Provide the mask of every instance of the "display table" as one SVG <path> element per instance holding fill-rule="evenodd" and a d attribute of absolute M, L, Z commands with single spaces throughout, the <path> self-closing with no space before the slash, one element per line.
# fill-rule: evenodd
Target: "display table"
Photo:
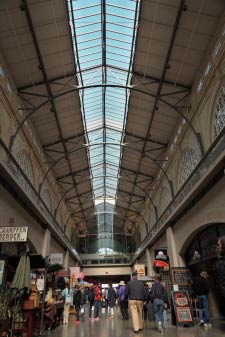
<path fill-rule="evenodd" d="M 20 324 L 22 323 L 15 322 L 13 330 L 22 330 L 27 336 L 28 337 L 32 337 L 34 329 L 34 327 L 35 315 L 39 315 L 41 311 L 41 307 L 36 307 L 38 308 L 26 309 L 22 309 L 23 318 L 25 322 L 25 323 Z M 23 326 L 20 326 L 21 325 Z"/>
<path fill-rule="evenodd" d="M 63 301 L 59 301 L 61 302 L 56 302 L 53 304 L 46 304 L 44 310 L 44 323 L 45 329 L 51 330 L 52 329 L 59 325 L 62 318 L 62 313 L 64 308 L 64 304 Z"/>
<path fill-rule="evenodd" d="M 20 323 L 16 325 L 17 328 L 12 330 L 22 330 L 27 336 L 28 337 L 32 337 L 33 331 L 40 331 L 41 313 L 42 308 L 40 305 L 39 307 L 30 309 L 22 309 L 22 313 L 24 322 Z M 52 304 L 46 304 L 44 308 L 44 314 L 43 329 L 46 330 L 50 330 L 54 328 L 60 324 L 62 314 L 64 306 L 63 301 Z"/>

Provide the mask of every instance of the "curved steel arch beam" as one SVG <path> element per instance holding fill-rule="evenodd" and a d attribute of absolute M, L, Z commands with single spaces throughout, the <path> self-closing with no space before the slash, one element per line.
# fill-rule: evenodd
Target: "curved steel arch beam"
<path fill-rule="evenodd" d="M 132 222 L 129 218 L 130 217 L 128 217 L 116 212 L 113 212 L 114 215 L 115 213 L 115 215 L 120 217 L 124 219 L 127 219 L 128 221 L 133 223 L 137 232 L 140 234 L 138 229 L 135 223 Z M 143 219 L 146 229 L 147 231 L 147 224 L 142 214 L 136 210 L 130 210 L 139 216 L 141 215 Z M 94 213 L 88 218 L 87 219 L 86 223 L 88 223 L 92 218 L 96 216 L 96 213 Z M 77 227 L 80 223 L 82 223 L 83 220 L 76 224 Z M 111 212 L 104 212 L 107 213 L 113 213 Z M 123 207 L 117 206 L 121 208 Z M 131 207 L 135 208 L 134 206 Z M 75 227 L 74 230 L 76 229 Z"/>
<path fill-rule="evenodd" d="M 80 147 L 75 149 L 67 152 L 68 153 L 64 153 L 63 156 L 62 156 L 53 163 L 46 172 L 42 180 L 42 181 L 39 186 L 39 195 L 40 195 L 42 187 L 46 178 L 49 173 L 55 166 L 56 165 L 62 160 L 65 159 L 68 155 L 76 152 L 81 150 L 81 149 L 85 147 L 86 146 L 82 146 Z M 74 188 L 74 185 L 73 186 Z"/>
<path fill-rule="evenodd" d="M 163 103 L 182 116 L 185 120 L 191 129 L 195 136 L 200 149 L 202 156 L 204 153 L 203 145 L 200 133 L 196 132 L 193 126 L 187 117 L 175 106 L 153 93 L 145 91 L 135 87 L 136 86 L 128 86 L 112 84 L 96 84 L 94 85 L 82 86 L 78 86 L 62 93 L 60 93 L 50 98 L 43 102 L 28 113 L 27 115 L 20 124 L 16 131 L 15 132 L 13 136 L 12 134 L 10 141 L 9 150 L 11 153 L 13 146 L 14 142 L 17 135 L 20 130 L 25 122 L 37 111 L 46 104 L 53 101 L 58 98 L 67 94 L 69 94 L 75 91 L 76 91 L 95 88 L 105 88 L 109 87 L 114 88 L 118 88 L 126 90 L 132 90 L 154 98 L 155 98 L 159 99 L 157 100 Z"/>
<path fill-rule="evenodd" d="M 158 213 L 157 208 L 154 203 L 152 199 L 148 193 L 141 187 L 138 185 L 135 186 L 135 187 L 141 190 L 150 201 L 154 209 L 155 214 L 156 218 L 157 220 L 158 218 Z M 127 192 L 121 191 L 122 193 L 126 193 Z M 127 175 L 128 177 L 130 176 L 128 175 Z M 120 191 L 119 189 L 118 191 Z M 128 195 L 128 192 L 127 193 Z"/>
<path fill-rule="evenodd" d="M 172 197 L 174 197 L 174 191 L 172 182 L 169 178 L 167 174 L 161 165 L 158 164 L 157 160 L 154 159 L 149 156 L 150 155 L 145 154 L 145 158 L 146 157 L 154 162 L 158 168 L 162 171 L 168 182 L 171 190 Z M 140 153 L 142 152 L 132 147 L 126 146 L 125 147 L 129 149 L 130 149 L 139 153 Z"/>
<path fill-rule="evenodd" d="M 49 168 L 46 172 L 39 186 L 39 195 L 41 192 L 41 190 L 45 180 L 50 172 L 60 161 L 64 159 L 69 155 L 76 152 L 81 150 L 82 149 L 87 147 L 85 144 L 81 146 L 66 153 L 65 153 L 54 162 Z M 172 196 L 174 196 L 172 183 L 167 175 L 165 171 L 154 159 L 147 155 L 144 155 L 148 158 L 154 162 L 162 171 L 168 181 L 169 184 L 171 189 Z M 139 153 L 141 153 L 142 152 L 134 148 L 118 143 L 115 143 L 111 142 L 113 143 L 108 143 L 108 145 L 124 146 Z M 103 144 L 102 141 L 101 143 L 97 143 L 89 144 L 88 147 L 94 146 L 98 146 Z"/>
<path fill-rule="evenodd" d="M 113 212 L 114 215 L 115 213 L 115 215 L 124 219 L 127 219 L 130 223 L 131 221 L 128 217 L 116 212 Z M 86 223 L 89 223 L 87 222 L 92 221 L 90 220 L 96 216 L 96 215 L 94 212 L 92 215 L 87 218 Z M 76 229 L 76 228 L 79 224 L 83 222 L 83 220 L 79 221 L 81 222 L 76 223 L 75 228 L 73 230 L 71 235 L 73 234 Z M 132 222 L 134 225 L 137 232 L 139 233 L 138 228 L 137 228 L 135 223 Z M 138 215 L 140 215 L 140 213 L 133 210 L 131 211 L 135 213 Z M 67 222 L 68 224 L 68 221 L 72 214 L 68 217 Z M 104 212 L 107 213 L 113 213 L 111 212 Z M 64 226 L 64 230 L 66 229 Z M 143 219 L 144 221 L 144 218 Z M 146 226 L 146 223 L 145 224 Z"/>
<path fill-rule="evenodd" d="M 137 211 L 137 210 L 132 204 L 132 207 L 136 210 L 131 210 L 133 209 L 129 210 L 133 212 L 136 214 L 138 215 L 136 216 L 141 216 L 144 222 L 146 230 L 146 233 L 148 233 L 147 223 L 146 222 L 142 214 L 140 213 L 142 212 Z M 135 228 L 139 234 L 140 234 L 137 227 L 135 223 L 130 220 L 127 216 L 120 216 L 123 218 L 129 220 L 129 222 L 132 222 L 134 224 Z M 122 209 L 127 210 L 127 209 L 121 206 L 117 206 L 117 207 Z"/>

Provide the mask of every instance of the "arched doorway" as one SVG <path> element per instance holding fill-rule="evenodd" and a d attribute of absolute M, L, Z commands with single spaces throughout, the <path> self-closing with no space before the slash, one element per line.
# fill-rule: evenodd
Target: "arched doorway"
<path fill-rule="evenodd" d="M 206 270 L 208 272 L 209 278 L 210 293 L 209 296 L 209 308 L 211 317 L 217 318 L 225 315 L 225 304 L 221 303 L 219 295 L 217 289 L 217 282 L 216 278 L 215 267 L 217 259 L 216 248 L 217 241 L 220 236 L 225 235 L 225 223 L 214 223 L 204 227 L 204 229 L 200 230 L 192 239 L 188 246 L 184 255 L 185 259 L 187 265 L 190 269 L 193 277 L 199 276 L 199 275 L 202 270 Z"/>

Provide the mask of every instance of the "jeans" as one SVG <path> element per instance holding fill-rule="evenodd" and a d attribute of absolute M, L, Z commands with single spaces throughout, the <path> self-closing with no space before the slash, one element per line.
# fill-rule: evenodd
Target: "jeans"
<path fill-rule="evenodd" d="M 209 319 L 208 302 L 208 296 L 206 295 L 201 295 L 197 296 L 197 297 L 199 312 L 199 319 L 204 321 L 205 323 L 209 323 Z M 204 308 L 204 313 L 203 311 Z M 204 319 L 203 317 L 204 315 Z"/>
<path fill-rule="evenodd" d="M 100 301 L 96 300 L 94 300 L 94 318 L 99 317 L 100 303 Z"/>
<path fill-rule="evenodd" d="M 92 314 L 92 307 L 94 303 L 94 301 L 90 301 L 89 304 L 89 318 L 91 318 Z"/>
<path fill-rule="evenodd" d="M 160 299 L 156 299 L 158 298 L 154 299 L 154 308 L 155 320 L 158 324 L 158 322 L 163 322 L 164 318 L 163 319 L 164 305 L 164 301 Z"/>
<path fill-rule="evenodd" d="M 128 306 L 128 301 L 124 301 L 120 300 L 120 308 L 122 316 L 124 320 L 128 320 L 129 319 Z"/>

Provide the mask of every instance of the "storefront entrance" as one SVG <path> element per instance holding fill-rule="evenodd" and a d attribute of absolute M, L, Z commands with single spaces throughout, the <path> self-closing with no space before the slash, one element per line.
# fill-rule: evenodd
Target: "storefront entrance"
<path fill-rule="evenodd" d="M 220 297 L 218 293 L 217 286 L 217 282 L 216 278 L 215 267 L 217 259 L 216 248 L 217 241 L 219 237 L 225 235 L 225 224 L 211 224 L 198 233 L 194 238 L 187 248 L 185 255 L 186 264 L 190 268 L 191 272 L 193 278 L 198 276 L 202 270 L 206 270 L 209 276 L 209 287 L 210 285 L 209 304 L 210 316 L 213 318 L 225 317 L 225 304 L 220 301 Z"/>

